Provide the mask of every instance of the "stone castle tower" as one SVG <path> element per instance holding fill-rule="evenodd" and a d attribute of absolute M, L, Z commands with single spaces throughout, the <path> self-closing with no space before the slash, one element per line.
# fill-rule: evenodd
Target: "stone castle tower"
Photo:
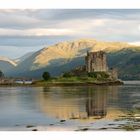
<path fill-rule="evenodd" d="M 106 56 L 105 52 L 101 51 L 97 51 L 99 52 L 87 52 L 87 56 L 85 57 L 86 69 L 87 72 L 107 72 L 108 70 L 107 61 L 106 60 Z"/>

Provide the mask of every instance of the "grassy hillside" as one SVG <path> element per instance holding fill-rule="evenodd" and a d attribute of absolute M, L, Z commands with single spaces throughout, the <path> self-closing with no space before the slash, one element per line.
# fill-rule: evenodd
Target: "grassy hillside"
<path fill-rule="evenodd" d="M 134 48 L 136 49 L 132 48 L 134 49 L 123 49 L 117 52 L 111 53 L 108 54 L 108 61 L 109 67 L 114 67 L 118 69 L 120 79 L 121 78 L 127 80 L 132 79 L 130 80 L 135 80 L 140 79 L 140 49 Z"/>

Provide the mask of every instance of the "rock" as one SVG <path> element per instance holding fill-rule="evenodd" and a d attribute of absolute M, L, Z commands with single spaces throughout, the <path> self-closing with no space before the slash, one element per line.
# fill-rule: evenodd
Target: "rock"
<path fill-rule="evenodd" d="M 39 131 L 37 129 L 33 129 L 32 131 Z"/>
<path fill-rule="evenodd" d="M 80 129 L 80 131 L 86 131 L 90 129 L 87 128 L 82 128 L 84 129 Z"/>
<path fill-rule="evenodd" d="M 107 124 L 110 125 L 116 125 L 114 124 Z"/>
<path fill-rule="evenodd" d="M 15 126 L 21 126 L 17 124 L 16 124 Z"/>
<path fill-rule="evenodd" d="M 27 128 L 36 127 L 32 125 L 27 125 L 26 128 Z"/>
<path fill-rule="evenodd" d="M 67 120 L 60 120 L 60 122 L 65 122 Z"/>
<path fill-rule="evenodd" d="M 98 130 L 106 130 L 108 128 L 101 128 Z"/>
<path fill-rule="evenodd" d="M 49 124 L 51 126 L 55 124 Z"/>

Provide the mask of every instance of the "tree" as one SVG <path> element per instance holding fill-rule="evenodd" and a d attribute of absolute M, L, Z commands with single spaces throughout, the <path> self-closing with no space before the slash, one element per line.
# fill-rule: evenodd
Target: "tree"
<path fill-rule="evenodd" d="M 4 75 L 2 71 L 0 69 L 0 78 L 4 77 Z"/>
<path fill-rule="evenodd" d="M 50 77 L 51 77 L 49 72 L 44 72 L 42 76 L 45 81 L 46 79 L 46 81 L 50 79 Z"/>

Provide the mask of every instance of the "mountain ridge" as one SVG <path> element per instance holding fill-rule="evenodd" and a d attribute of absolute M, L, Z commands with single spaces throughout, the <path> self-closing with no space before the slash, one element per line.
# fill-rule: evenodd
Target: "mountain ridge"
<path fill-rule="evenodd" d="M 121 67 L 123 66 L 128 67 L 125 62 L 127 62 L 127 64 L 131 65 L 132 69 L 139 66 L 140 63 L 134 63 L 137 61 L 135 57 L 139 58 L 140 54 L 140 48 L 139 46 L 131 45 L 125 42 L 116 42 L 98 41 L 94 39 L 78 39 L 80 40 L 68 41 L 57 43 L 48 47 L 44 47 L 44 48 L 32 54 L 27 57 L 13 68 L 9 73 L 10 76 L 28 76 L 41 78 L 41 75 L 43 71 L 49 71 L 53 76 L 59 75 L 63 72 L 71 70 L 73 68 L 84 64 L 84 56 L 86 55 L 87 51 L 99 51 L 101 50 L 106 52 L 107 54 L 109 66 L 112 67 L 112 66 L 118 68 L 121 73 L 118 74 L 122 75 L 119 77 L 123 77 L 124 71 L 123 73 Z M 127 55 L 125 56 L 128 56 L 124 59 L 123 61 L 123 56 Z M 121 59 L 117 56 L 121 55 L 122 59 Z M 139 70 L 135 73 L 139 74 Z M 126 60 L 126 59 L 126 58 L 131 60 L 132 61 Z M 120 64 L 118 64 L 122 62 L 125 61 L 124 63 Z M 130 72 L 129 72 L 129 76 L 132 73 Z"/>

